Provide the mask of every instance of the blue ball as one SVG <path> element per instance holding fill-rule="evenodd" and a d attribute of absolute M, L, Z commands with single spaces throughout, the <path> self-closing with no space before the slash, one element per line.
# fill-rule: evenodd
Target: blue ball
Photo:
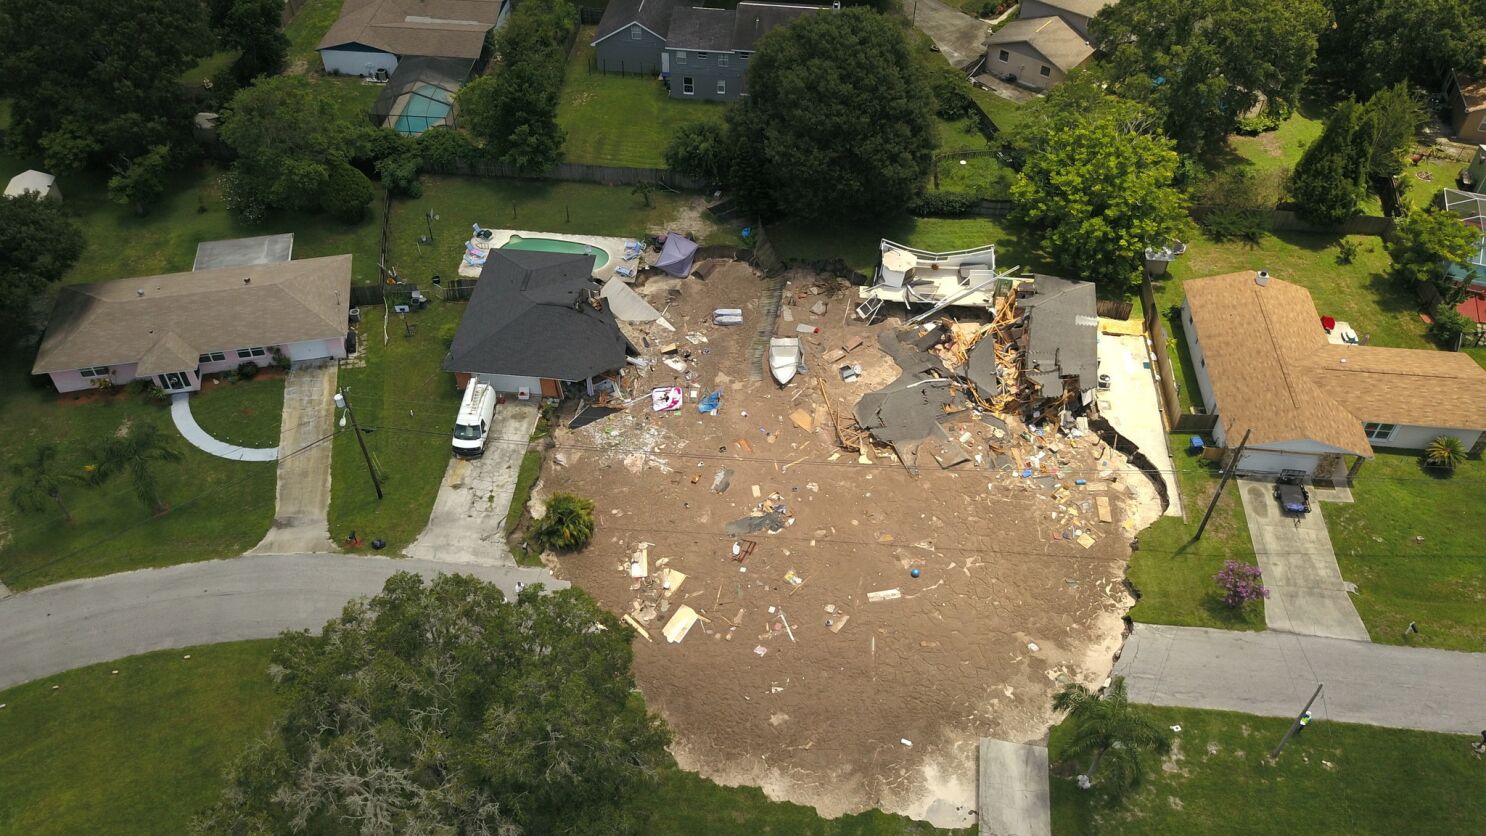
<path fill-rule="evenodd" d="M 910 573 L 912 578 L 919 578 L 921 574 L 921 570 L 917 568 L 913 568 Z"/>

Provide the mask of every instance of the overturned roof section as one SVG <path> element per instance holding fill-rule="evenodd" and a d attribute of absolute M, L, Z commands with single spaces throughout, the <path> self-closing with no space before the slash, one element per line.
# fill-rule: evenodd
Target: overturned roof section
<path fill-rule="evenodd" d="M 1035 274 L 1033 281 L 1022 285 L 1018 292 L 1017 305 L 1028 314 L 1028 342 L 1025 358 L 1025 373 L 1041 390 L 1044 397 L 1057 397 L 1063 393 L 1063 378 L 1074 378 L 1080 391 L 1094 388 L 1097 382 L 1097 303 L 1094 284 Z"/>
<path fill-rule="evenodd" d="M 477 59 L 483 51 L 486 33 L 494 27 L 500 15 L 502 0 L 344 0 L 340 15 L 319 43 L 318 50 L 357 44 L 400 56 L 426 56 Z"/>
<path fill-rule="evenodd" d="M 140 375 L 158 363 L 185 363 L 163 371 L 195 369 L 199 354 L 345 337 L 352 261 L 350 254 L 328 257 L 135 278 L 99 284 L 69 285 L 61 289 L 32 371 L 37 374 L 99 366 L 141 363 Z"/>
<path fill-rule="evenodd" d="M 595 306 L 599 288 L 593 280 L 591 255 L 510 250 L 491 250 L 443 365 L 444 371 L 483 374 L 499 374 L 578 381 L 624 366 L 629 345 L 607 305 Z"/>
<path fill-rule="evenodd" d="M 606 300 L 615 317 L 623 322 L 650 322 L 660 319 L 661 314 L 616 275 L 605 282 L 600 292 L 600 297 Z"/>
<path fill-rule="evenodd" d="M 1080 66 L 1092 56 L 1094 50 L 1080 34 L 1059 17 L 1043 17 L 1013 21 L 992 35 L 987 41 L 989 47 L 1022 43 L 1030 46 L 1050 63 L 1066 73 Z"/>
<path fill-rule="evenodd" d="M 290 233 L 202 242 L 198 245 L 192 271 L 285 262 L 292 258 L 294 235 Z"/>
<path fill-rule="evenodd" d="M 594 44 L 628 29 L 632 25 L 638 25 L 660 38 L 666 39 L 673 9 L 677 6 L 676 0 L 610 0 L 605 9 L 594 38 Z"/>

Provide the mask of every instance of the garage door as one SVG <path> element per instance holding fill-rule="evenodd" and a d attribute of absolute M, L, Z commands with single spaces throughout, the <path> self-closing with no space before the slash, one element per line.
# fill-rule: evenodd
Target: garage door
<path fill-rule="evenodd" d="M 1278 474 L 1287 470 L 1294 470 L 1309 474 L 1314 471 L 1320 458 L 1318 454 L 1296 453 L 1248 449 L 1245 453 L 1238 469 L 1239 473 L 1266 474 Z"/>

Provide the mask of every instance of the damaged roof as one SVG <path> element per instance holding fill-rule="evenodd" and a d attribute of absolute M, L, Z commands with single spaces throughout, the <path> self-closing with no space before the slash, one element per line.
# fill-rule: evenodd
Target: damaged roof
<path fill-rule="evenodd" d="M 1028 316 L 1028 342 L 1024 360 L 1026 376 L 1040 387 L 1045 398 L 1062 395 L 1064 378 L 1076 378 L 1079 390 L 1093 389 L 1097 383 L 1097 303 L 1094 284 L 1037 274 L 1031 283 L 1021 285 L 1016 303 Z"/>
<path fill-rule="evenodd" d="M 571 381 L 582 380 L 623 366 L 630 347 L 607 304 L 597 307 L 592 303 L 600 287 L 592 279 L 593 260 L 591 255 L 511 250 L 491 250 L 442 368 L 446 371 L 479 374 L 501 374 Z"/>

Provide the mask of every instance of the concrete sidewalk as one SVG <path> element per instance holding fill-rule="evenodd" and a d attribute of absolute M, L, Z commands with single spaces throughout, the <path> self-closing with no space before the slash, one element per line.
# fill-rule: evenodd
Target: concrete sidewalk
<path fill-rule="evenodd" d="M 542 569 L 448 565 L 429 561 L 318 554 L 242 557 L 124 573 L 57 584 L 10 596 L 0 602 L 0 689 L 70 669 L 151 651 L 200 644 L 273 637 L 286 630 L 319 629 L 353 598 L 378 594 L 390 575 L 404 570 L 432 577 L 440 573 L 470 574 L 499 585 L 510 598 L 516 582 L 543 583 L 551 590 L 568 587 Z"/>
<path fill-rule="evenodd" d="M 1270 629 L 1306 635 L 1368 641 L 1370 637 L 1347 592 L 1333 550 L 1319 500 L 1313 499 L 1311 512 L 1303 515 L 1284 514 L 1273 496 L 1273 483 L 1239 479 L 1238 485 L 1253 546 L 1270 597 L 1265 603 L 1266 624 Z"/>
<path fill-rule="evenodd" d="M 1048 752 L 1046 746 L 1018 744 L 982 737 L 979 746 L 979 770 L 977 808 L 980 836 L 1050 836 L 1051 830 Z"/>
<path fill-rule="evenodd" d="M 248 554 L 297 554 L 336 551 L 328 531 L 328 508 L 330 497 L 332 434 L 334 430 L 334 398 L 338 369 L 334 362 L 317 362 L 293 367 L 286 378 L 280 445 L 283 455 L 278 465 L 275 518 L 265 538 Z"/>
<path fill-rule="evenodd" d="M 1145 456 L 1159 469 L 1170 501 L 1163 515 L 1183 517 L 1183 509 L 1164 423 L 1160 412 L 1159 397 L 1145 337 L 1141 335 L 1119 335 L 1100 332 L 1098 336 L 1097 349 L 1100 371 L 1111 378 L 1110 390 L 1098 392 L 1099 412 L 1119 433 L 1134 442 Z"/>
<path fill-rule="evenodd" d="M 404 552 L 410 557 L 448 562 L 516 566 L 505 539 L 505 523 L 527 442 L 535 428 L 539 409 L 535 402 L 514 401 L 498 405 L 490 429 L 490 440 L 482 457 L 474 460 L 451 459 L 426 527 Z"/>
<path fill-rule="evenodd" d="M 278 448 L 250 448 L 229 444 L 213 437 L 200 427 L 190 410 L 189 393 L 174 393 L 171 398 L 170 412 L 174 425 L 183 437 L 194 446 L 214 456 L 235 461 L 268 462 L 278 460 Z"/>
<path fill-rule="evenodd" d="M 1477 734 L 1486 724 L 1486 655 L 1386 645 L 1269 631 L 1247 632 L 1137 624 L 1116 664 L 1113 675 L 1126 677 L 1132 701 L 1160 705 L 1226 710 L 1268 716 L 1295 717 L 1319 683 L 1326 687 L 1311 710 L 1318 719 L 1441 732 Z"/>

